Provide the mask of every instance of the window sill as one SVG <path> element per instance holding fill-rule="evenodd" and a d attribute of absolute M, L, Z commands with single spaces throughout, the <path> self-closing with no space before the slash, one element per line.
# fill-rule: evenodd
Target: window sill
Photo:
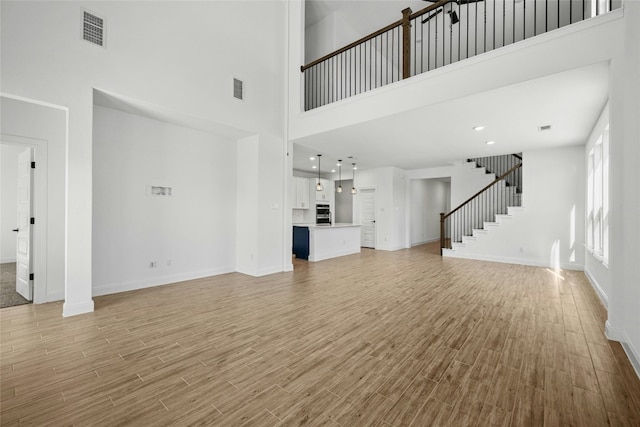
<path fill-rule="evenodd" d="M 595 251 L 591 248 L 586 247 L 587 252 L 594 258 L 600 262 L 605 268 L 608 268 L 608 259 L 605 259 L 602 255 L 595 253 Z"/>

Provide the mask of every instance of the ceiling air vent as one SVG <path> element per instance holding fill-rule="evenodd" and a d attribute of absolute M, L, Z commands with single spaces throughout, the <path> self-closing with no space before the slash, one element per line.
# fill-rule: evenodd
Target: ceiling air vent
<path fill-rule="evenodd" d="M 542 125 L 544 126 L 539 126 L 538 129 L 541 132 L 547 131 L 551 130 L 552 126 L 550 125 Z"/>
<path fill-rule="evenodd" d="M 97 16 L 86 11 L 83 11 L 82 26 L 82 39 L 91 43 L 99 46 L 104 47 L 104 19 Z"/>
<path fill-rule="evenodd" d="M 243 83 L 241 80 L 234 78 L 233 81 L 233 94 L 234 98 L 241 100 L 243 100 Z"/>

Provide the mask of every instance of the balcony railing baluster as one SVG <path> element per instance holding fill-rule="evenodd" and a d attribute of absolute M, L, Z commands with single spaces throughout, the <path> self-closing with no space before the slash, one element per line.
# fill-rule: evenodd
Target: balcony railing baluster
<path fill-rule="evenodd" d="M 527 28 L 531 28 L 529 37 L 580 21 L 574 17 L 574 6 L 582 8 L 582 20 L 588 18 L 585 0 L 568 0 L 570 5 L 561 7 L 561 0 L 478 0 L 472 8 L 468 2 L 459 4 L 452 0 L 441 0 L 415 13 L 408 8 L 402 11 L 401 19 L 332 53 L 301 67 L 304 77 L 304 109 L 309 110 L 337 101 L 486 52 L 527 38 Z M 594 16 L 611 11 L 615 3 L 610 0 L 600 5 L 600 0 L 595 0 Z M 544 31 L 538 31 L 538 9 L 544 16 Z M 501 21 L 497 20 L 497 1 L 502 3 Z M 528 20 L 527 7 L 530 11 L 533 3 L 533 17 Z M 496 36 L 500 31 L 501 26 L 503 40 L 499 43 Z M 549 29 L 550 19 L 558 25 Z M 506 40 L 507 30 L 513 38 Z M 458 25 L 457 35 L 453 25 Z M 446 29 L 447 23 L 449 27 L 448 38 Z M 479 36 L 484 37 L 480 43 Z"/>

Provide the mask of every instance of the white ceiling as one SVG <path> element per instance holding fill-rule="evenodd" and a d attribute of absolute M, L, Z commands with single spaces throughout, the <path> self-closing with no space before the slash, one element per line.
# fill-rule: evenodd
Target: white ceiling
<path fill-rule="evenodd" d="M 312 171 L 309 155 L 323 153 L 322 173 L 329 172 L 336 159 L 355 155 L 360 169 L 389 166 L 410 169 L 447 165 L 452 161 L 475 157 L 512 153 L 538 149 L 584 144 L 608 98 L 608 64 L 604 62 L 477 94 L 417 109 L 407 112 L 298 139 L 294 145 L 293 167 L 297 170 Z M 552 131 L 538 132 L 540 125 L 552 125 Z M 486 129 L 480 132 L 472 130 L 475 125 L 485 125 Z M 484 144 L 488 140 L 495 140 L 495 145 Z"/>

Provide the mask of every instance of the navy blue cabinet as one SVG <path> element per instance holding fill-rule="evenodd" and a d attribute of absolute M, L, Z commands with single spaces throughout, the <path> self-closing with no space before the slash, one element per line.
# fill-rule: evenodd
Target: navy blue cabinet
<path fill-rule="evenodd" d="M 296 256 L 296 258 L 301 259 L 308 260 L 309 254 L 309 231 L 308 227 L 293 226 L 293 252 Z"/>

